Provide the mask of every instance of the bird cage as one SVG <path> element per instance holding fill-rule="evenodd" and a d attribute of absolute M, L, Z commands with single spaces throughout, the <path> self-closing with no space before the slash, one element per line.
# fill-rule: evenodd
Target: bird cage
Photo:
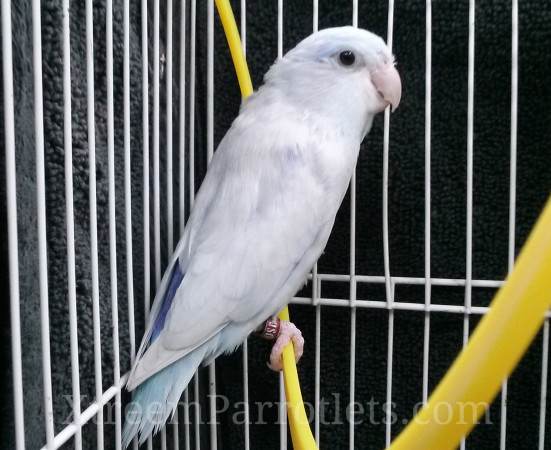
<path fill-rule="evenodd" d="M 306 337 L 306 352 L 298 368 L 306 409 L 318 448 L 383 448 L 389 445 L 421 407 L 489 308 L 490 300 L 514 266 L 515 259 L 549 193 L 551 178 L 550 76 L 551 8 L 545 1 L 477 2 L 473 0 L 260 2 L 232 1 L 255 87 L 271 64 L 310 33 L 332 26 L 355 25 L 381 35 L 393 49 L 403 79 L 404 93 L 398 113 L 378 115 L 361 149 L 357 167 L 325 251 L 300 292 L 290 302 L 291 315 Z M 124 388 L 157 285 L 193 206 L 194 197 L 218 144 L 240 109 L 240 95 L 223 31 L 212 0 L 75 1 L 2 0 L 2 142 L 4 146 L 2 207 L 5 230 L 1 255 L 6 282 L 4 358 L 3 449 L 120 449 L 124 411 L 130 397 Z M 290 448 L 282 378 L 265 368 L 269 345 L 251 336 L 235 354 L 222 357 L 195 375 L 170 422 L 142 447 L 167 449 Z M 472 434 L 461 442 L 461 449 L 543 449 L 549 446 L 547 403 L 549 324 L 547 317 L 540 333 Z"/>

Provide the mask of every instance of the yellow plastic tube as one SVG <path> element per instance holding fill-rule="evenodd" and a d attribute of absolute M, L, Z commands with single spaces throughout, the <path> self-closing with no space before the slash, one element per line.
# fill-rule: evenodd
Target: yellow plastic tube
<path fill-rule="evenodd" d="M 305 410 L 301 393 L 293 347 L 291 343 L 283 350 L 283 369 L 287 407 L 288 421 L 294 449 L 299 450 L 315 450 L 317 447 L 311 431 Z M 243 99 L 247 97 L 253 93 L 253 88 L 245 57 L 243 53 L 239 34 L 232 10 L 228 0 L 216 0 L 216 5 L 229 46 Z M 288 308 L 286 306 L 279 314 L 280 320 L 289 320 Z"/>
<path fill-rule="evenodd" d="M 230 51 L 242 96 L 244 99 L 253 93 L 253 88 L 246 60 L 244 55 L 240 38 L 236 23 L 229 0 L 216 0 L 216 5 L 223 27 Z"/>
<path fill-rule="evenodd" d="M 294 352 L 292 344 L 290 344 L 285 347 L 283 354 L 283 370 L 287 407 L 288 421 L 294 449 L 301 450 L 314 450 L 318 448 L 311 431 L 303 402 L 298 376 Z M 279 314 L 280 320 L 290 320 L 287 306 Z"/>
<path fill-rule="evenodd" d="M 513 370 L 539 330 L 546 312 L 551 305 L 551 197 L 516 261 L 516 265 L 506 282 L 494 298 L 489 311 L 479 324 L 468 343 L 433 393 L 425 406 L 391 445 L 390 450 L 444 450 L 456 448 L 462 437 L 467 435 L 499 391 L 502 382 Z"/>

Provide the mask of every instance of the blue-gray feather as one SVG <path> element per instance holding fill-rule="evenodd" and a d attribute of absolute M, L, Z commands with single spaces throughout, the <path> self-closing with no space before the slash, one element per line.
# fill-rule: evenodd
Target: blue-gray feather
<path fill-rule="evenodd" d="M 138 437 L 140 445 L 146 440 L 148 436 L 157 432 L 174 412 L 178 404 L 180 397 L 207 353 L 210 346 L 208 342 L 200 347 L 167 367 L 156 373 L 146 380 L 135 389 L 131 403 L 127 406 L 125 423 L 122 435 L 122 442 L 123 448 L 127 447 L 134 437 Z"/>

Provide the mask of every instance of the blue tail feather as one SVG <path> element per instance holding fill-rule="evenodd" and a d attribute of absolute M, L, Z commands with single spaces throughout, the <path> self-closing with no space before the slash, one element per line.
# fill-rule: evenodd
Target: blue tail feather
<path fill-rule="evenodd" d="M 182 394 L 199 366 L 205 357 L 209 354 L 210 346 L 207 342 L 187 355 L 148 378 L 133 391 L 132 401 L 127 408 L 124 429 L 122 435 L 122 444 L 125 449 L 135 436 L 139 436 L 140 444 L 144 442 L 148 436 L 155 433 L 159 430 L 174 411 Z"/>

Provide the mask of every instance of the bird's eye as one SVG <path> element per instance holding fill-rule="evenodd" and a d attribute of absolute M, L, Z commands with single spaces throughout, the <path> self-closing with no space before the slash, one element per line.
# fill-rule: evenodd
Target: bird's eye
<path fill-rule="evenodd" d="M 346 51 L 342 51 L 339 55 L 340 62 L 345 66 L 350 66 L 354 64 L 355 60 L 355 55 L 352 51 L 348 50 L 344 50 Z"/>

